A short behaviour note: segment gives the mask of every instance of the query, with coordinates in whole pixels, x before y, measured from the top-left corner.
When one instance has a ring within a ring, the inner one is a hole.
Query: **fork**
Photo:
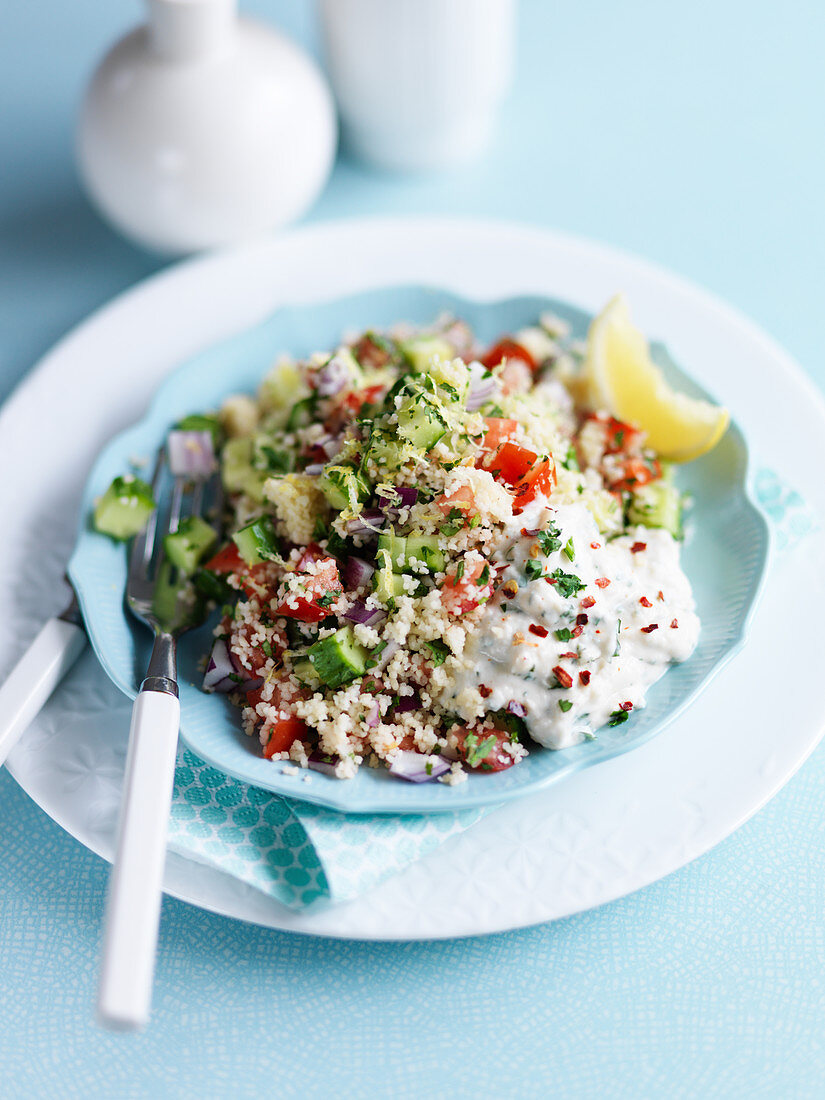
[[[133,706],[116,852],[107,900],[102,964],[98,992],[98,1016],[101,1024],[126,1031],[144,1026],[149,1017],[159,921],[168,821],[173,786],[180,713],[178,693],[176,644],[179,636],[203,620],[202,608],[158,546],[160,503],[133,542],[130,555],[125,601],[130,613],[153,632],[154,642],[148,669]],[[166,526],[167,533],[178,531],[186,499],[190,495],[189,515],[201,515],[208,479],[178,476],[174,479]],[[160,449],[151,486],[158,502],[166,464],[165,451]]]

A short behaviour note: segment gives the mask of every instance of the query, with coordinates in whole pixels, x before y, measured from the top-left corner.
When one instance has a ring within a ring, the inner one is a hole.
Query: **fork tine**
[[[172,533],[177,532],[181,517],[183,503],[185,482],[186,478],[179,476],[174,479],[169,515],[167,525],[167,532]]]
[[[145,578],[148,565],[151,560],[154,548],[157,525],[158,509],[157,505],[143,529],[134,539],[130,555],[129,568],[130,576]],[[165,451],[162,447],[158,454],[151,482],[152,494],[156,501],[165,459]]]

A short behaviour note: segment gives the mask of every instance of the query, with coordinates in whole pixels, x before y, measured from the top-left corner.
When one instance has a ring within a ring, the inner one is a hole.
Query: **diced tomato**
[[[629,457],[622,463],[620,476],[611,480],[610,487],[613,491],[631,491],[637,489],[661,476],[661,466],[657,458],[650,459]]]
[[[329,615],[327,595],[343,591],[336,561],[330,557],[308,559],[317,562],[314,573],[297,572],[304,590],[300,593],[291,592],[282,599],[276,610],[277,614],[307,622],[320,622]],[[326,600],[324,604],[318,603],[322,599]]]
[[[377,403],[383,393],[385,388],[381,383],[377,385],[369,386],[364,389],[347,393],[343,400],[343,406],[355,416],[359,415],[364,405]]]
[[[496,728],[481,731],[462,727],[451,730],[458,738],[458,752],[466,764],[474,770],[491,771],[501,771],[513,766],[514,758],[503,750],[503,745],[510,742],[511,738],[509,731]],[[490,747],[479,758],[479,751],[490,738]],[[466,741],[471,738],[469,745]]]
[[[225,575],[236,573],[242,578],[241,587],[248,597],[260,594],[255,584],[266,584],[265,577],[268,571],[267,565],[263,563],[255,566],[249,566],[240,554],[234,541],[230,542],[202,567],[217,574]]]
[[[297,564],[297,569],[299,572],[306,571],[308,565],[321,560],[328,556],[325,553],[317,543],[311,542],[305,548]]]
[[[513,508],[514,514],[518,514],[539,495],[549,496],[557,482],[557,477],[554,460],[550,457],[536,462],[514,487],[515,498]]]
[[[476,513],[477,509],[474,495],[472,489],[469,485],[460,485],[452,492],[434,500],[434,502],[441,512],[446,516],[456,508],[465,516]]]
[[[536,461],[538,456],[533,452],[512,442],[504,442],[491,457],[485,460],[484,467],[490,470],[495,477],[513,488],[523,479]]]
[[[380,369],[386,366],[391,358],[390,350],[376,341],[372,335],[367,333],[352,347],[353,354],[362,367]]]
[[[477,560],[471,563],[466,562],[462,575],[457,578],[455,566],[451,568],[441,588],[442,603],[448,612],[457,615],[472,611],[484,600],[491,596],[493,589],[493,574],[487,562]],[[486,578],[482,584],[478,582],[486,569]]]
[[[509,338],[503,338],[489,349],[489,351],[480,359],[484,366],[491,370],[506,360],[519,360],[523,362],[533,371],[537,370],[538,365],[529,351],[521,344]]]
[[[293,714],[279,718],[274,722],[267,720],[263,727],[264,731],[269,733],[269,738],[263,749],[263,754],[268,760],[276,753],[288,751],[295,740],[303,740],[308,732],[308,728],[302,719]]]
[[[643,438],[641,431],[629,424],[609,416],[605,422],[606,438],[605,453],[628,453],[641,449]]]
[[[514,419],[495,417],[485,418],[486,433],[480,445],[484,452],[493,452],[503,443],[514,436],[517,430],[518,422]]]
[[[254,642],[253,638],[258,629],[257,625],[243,622],[233,627],[231,623],[228,629],[248,643],[249,648],[243,647],[249,663],[245,666],[250,673],[250,678],[259,675],[266,663],[268,658],[260,642]],[[277,659],[286,647],[286,637],[277,630],[270,634],[269,645],[269,655]]]
[[[225,546],[204,565],[204,569],[220,574],[241,573],[245,571],[247,567],[234,541],[231,541]]]
[[[280,692],[276,683],[270,699],[271,704],[279,709],[281,715],[274,721],[267,719],[262,722],[262,731],[268,738],[264,744],[263,754],[268,760],[276,753],[288,751],[295,740],[304,740],[309,731],[303,720],[288,711],[282,702]],[[263,687],[246,693],[247,706],[255,708],[262,699]],[[303,691],[294,695],[293,698],[306,698],[308,693]]]

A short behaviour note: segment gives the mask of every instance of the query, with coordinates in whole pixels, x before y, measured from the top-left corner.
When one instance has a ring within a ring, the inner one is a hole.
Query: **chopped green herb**
[[[572,708],[573,704],[570,700],[563,699],[558,702],[559,707],[562,711],[566,713]]]
[[[279,474],[285,474],[291,472],[293,465],[293,456],[287,451],[281,450],[277,450],[268,445],[260,445],[260,451],[265,461],[265,469],[269,472]]]
[[[317,598],[316,603],[323,608],[329,607],[334,601],[336,596],[335,592],[330,591]]]
[[[539,545],[543,553],[547,555],[559,549],[561,545],[561,533],[558,527],[551,522],[545,530],[539,532],[537,537]]]
[[[525,569],[525,573],[528,581],[532,581],[541,577],[543,570],[541,563],[534,559],[530,559],[526,562]]]
[[[313,530],[313,539],[316,541],[326,538],[328,533],[328,529],[322,518],[320,516],[316,518]]]
[[[428,759],[425,765],[425,771],[427,775],[432,775],[433,768],[433,764],[432,760]]]
[[[455,577],[458,581],[464,575],[465,567],[465,563],[464,559],[461,559],[458,564],[456,568]]]
[[[477,743],[467,753],[465,758],[468,766],[474,767],[481,763],[495,745],[497,739],[495,735],[492,735]],[[469,735],[465,742],[465,748],[470,742],[471,737],[477,742],[475,735]]]
[[[490,566],[485,564],[481,573],[475,583],[478,586],[486,585],[490,579]]]
[[[574,446],[571,444],[568,448],[566,455],[562,463],[563,467],[568,470],[579,471],[580,468]]]
[[[568,541],[563,548],[563,552],[571,562],[573,561],[575,556],[574,545],[572,536]]]
[[[432,655],[430,659],[435,666],[439,666],[443,664],[450,652],[449,647],[443,642],[439,640],[425,642]]]
[[[561,569],[556,569],[549,577],[554,581],[559,592],[564,598],[571,598],[586,587],[577,576],[563,572]]]
[[[481,517],[477,514],[472,516],[469,522],[469,527],[472,529],[480,525],[481,521]]]
[[[620,725],[628,720],[629,714],[626,710],[618,709],[611,713],[608,723],[608,727],[614,727]]]
[[[261,647],[264,653],[268,658],[272,658],[273,654],[271,642],[267,638],[262,642]]]
[[[569,641],[572,637],[572,631],[568,628],[560,628],[554,632],[556,639],[562,642]]]

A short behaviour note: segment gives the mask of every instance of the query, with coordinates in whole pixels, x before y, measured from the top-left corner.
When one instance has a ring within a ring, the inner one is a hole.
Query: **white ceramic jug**
[[[327,85],[313,62],[286,38],[264,25],[236,16],[236,0],[148,0],[149,23],[124,37],[108,52],[91,80],[78,122],[77,149],[80,172],[92,199],[104,216],[126,235],[156,252],[180,254],[235,241],[287,224],[301,216],[317,198],[331,170],[336,144],[335,110]]]

